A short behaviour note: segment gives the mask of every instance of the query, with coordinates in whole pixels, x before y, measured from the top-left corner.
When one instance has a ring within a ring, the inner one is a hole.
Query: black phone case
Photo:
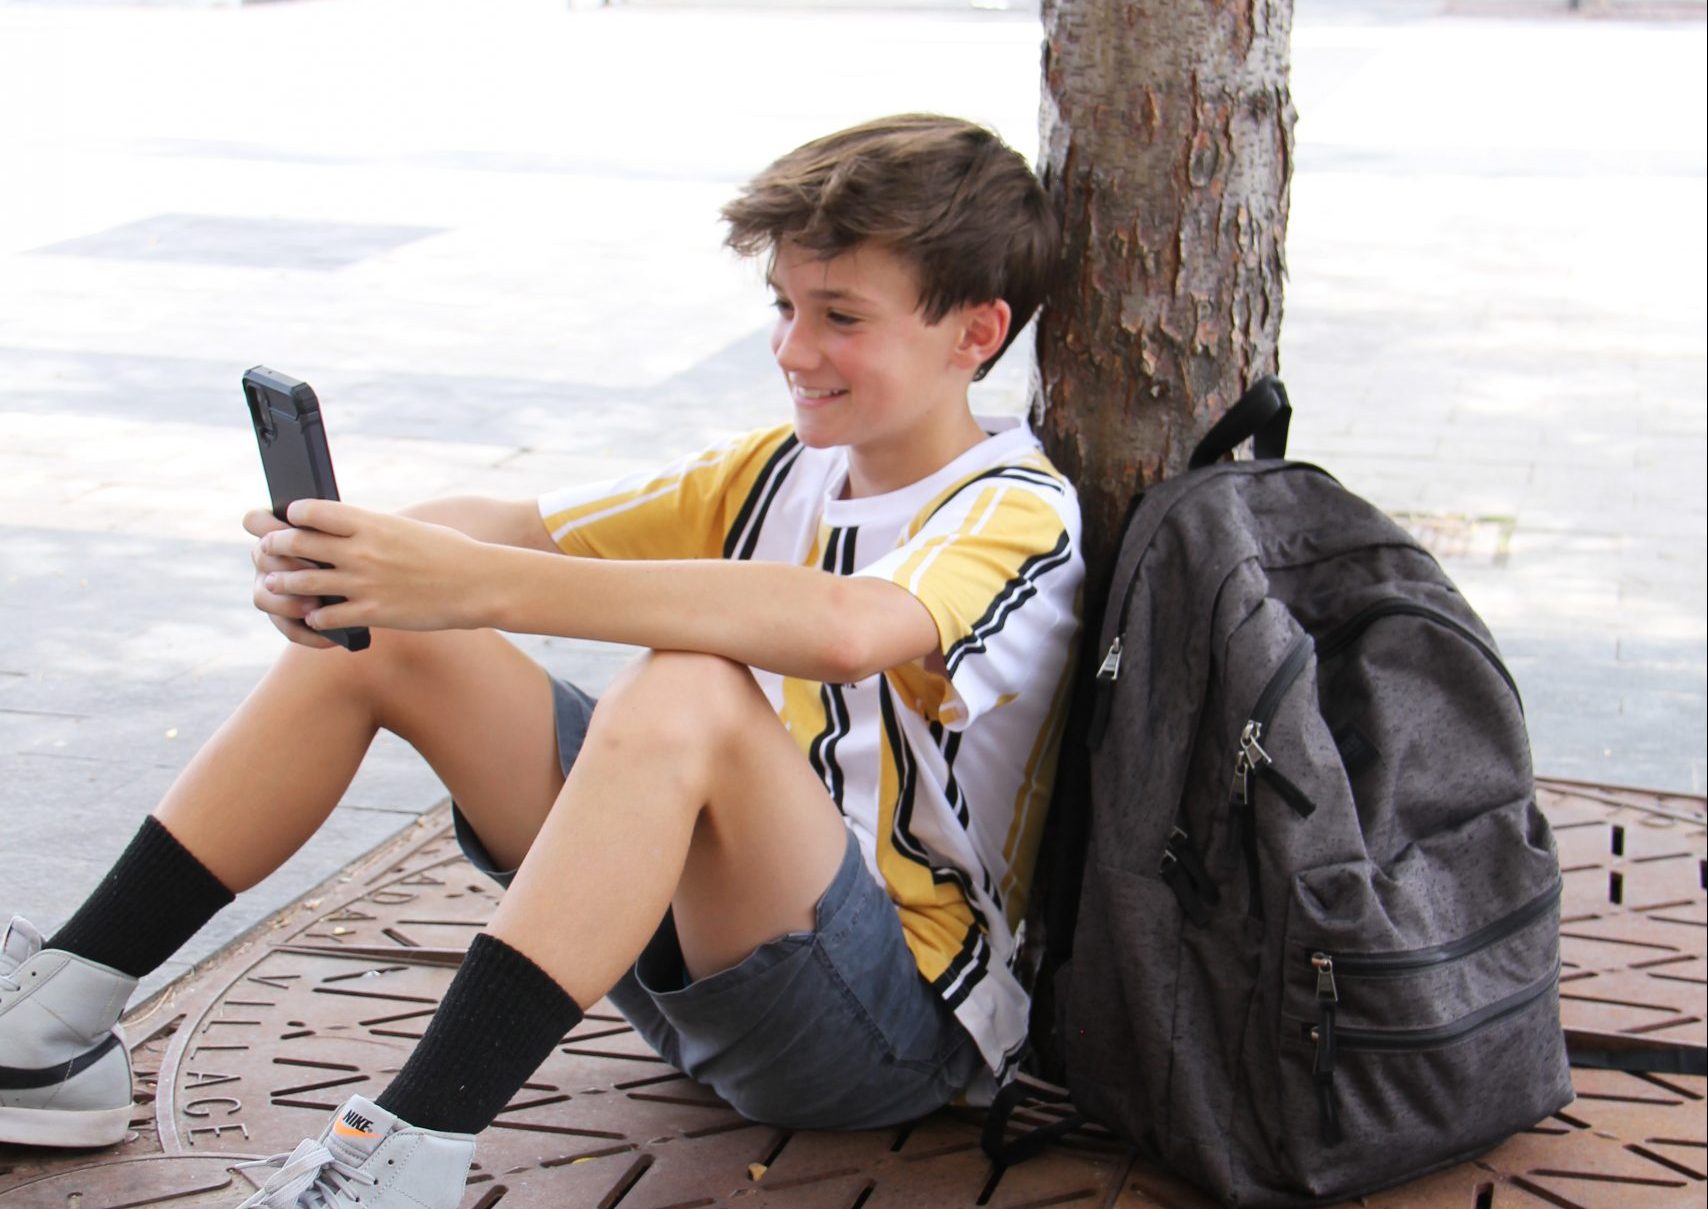
[[[309,384],[258,365],[243,374],[242,385],[254,428],[274,515],[284,521],[289,504],[301,498],[339,499],[318,400]],[[372,639],[366,626],[317,631],[351,652],[368,648]],[[343,597],[322,597],[322,604],[342,603]]]

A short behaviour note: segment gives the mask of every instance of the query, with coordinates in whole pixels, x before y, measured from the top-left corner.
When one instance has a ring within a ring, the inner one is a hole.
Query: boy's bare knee
[[[638,743],[679,753],[697,749],[713,750],[723,746],[749,709],[766,702],[747,667],[719,656],[692,652],[649,651],[624,671],[598,701],[588,735],[633,746]]]
[[[407,710],[418,704],[448,655],[446,635],[437,633],[384,630],[374,632],[372,646],[359,653],[292,646],[283,658],[309,661],[311,673],[321,678],[322,691],[366,704],[378,724],[395,730],[397,707]]]

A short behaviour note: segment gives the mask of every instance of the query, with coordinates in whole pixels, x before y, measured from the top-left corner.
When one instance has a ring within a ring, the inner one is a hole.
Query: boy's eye
[[[845,326],[853,325],[859,321],[856,317],[835,311],[829,311],[827,315],[828,320],[834,324]]]
[[[793,306],[788,300],[781,298],[775,298],[772,303],[773,308],[783,315],[787,315],[793,312]]]

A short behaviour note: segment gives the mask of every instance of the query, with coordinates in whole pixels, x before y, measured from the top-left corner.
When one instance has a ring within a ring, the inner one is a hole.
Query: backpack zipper
[[[1433,621],[1455,632],[1478,650],[1504,680],[1522,708],[1522,702],[1516,682],[1494,649],[1478,635],[1449,614],[1430,606],[1399,599],[1387,599],[1374,602],[1338,626],[1325,637],[1319,648],[1319,657],[1326,659],[1336,654],[1378,619],[1393,615],[1414,615]]]
[[[1092,748],[1099,745],[1107,726],[1110,700],[1114,683],[1118,678],[1121,659],[1121,645],[1145,560],[1151,550],[1148,546],[1141,554],[1126,583],[1117,615],[1116,633],[1093,681],[1096,689],[1088,740]],[[1303,471],[1318,475],[1339,486],[1333,476],[1319,467],[1307,463],[1278,461],[1275,465],[1263,467],[1258,473]],[[1140,492],[1130,502],[1120,531],[1124,536],[1138,512],[1144,493]],[[1223,475],[1230,466],[1203,467],[1205,483]],[[1201,483],[1183,492],[1169,503],[1165,517],[1198,487]],[[1189,469],[1179,477],[1185,478],[1200,472]]]
[[[1336,1015],[1339,999],[1336,972],[1361,977],[1392,977],[1456,961],[1510,937],[1544,917],[1559,902],[1563,883],[1557,880],[1548,890],[1509,914],[1460,939],[1418,949],[1380,953],[1335,955],[1317,949],[1308,956],[1316,977],[1317,1023],[1308,1033],[1315,1047],[1313,1074],[1319,1106],[1319,1127],[1324,1144],[1337,1144],[1341,1135],[1333,1089],[1333,1072],[1336,1050],[1401,1050],[1433,1047],[1495,1020],[1529,1002],[1541,990],[1530,988],[1448,1026],[1395,1033],[1369,1030],[1336,1028]]]
[[[1270,783],[1300,817],[1308,817],[1317,809],[1313,801],[1295,784],[1275,767],[1273,760],[1262,746],[1263,735],[1285,695],[1309,662],[1314,645],[1309,633],[1301,633],[1294,640],[1276,671],[1266,684],[1241,732],[1236,759],[1234,801],[1236,807],[1246,807],[1251,803],[1250,777],[1255,773]]]
[[[1448,963],[1495,944],[1522,930],[1548,913],[1560,899],[1563,884],[1557,880],[1552,887],[1511,913],[1458,940],[1418,949],[1378,953],[1334,955],[1322,950],[1313,951],[1310,956],[1312,966],[1319,972],[1318,995],[1322,995],[1325,972],[1332,992],[1334,971],[1361,977],[1393,977]]]
[[[1343,1140],[1333,1080],[1336,1058],[1339,1051],[1364,1052],[1410,1052],[1438,1048],[1494,1025],[1526,1008],[1557,983],[1561,968],[1556,961],[1553,971],[1536,983],[1449,1024],[1432,1028],[1397,1030],[1344,1029],[1335,1025],[1335,999],[1325,996],[1325,971],[1319,966],[1318,993],[1320,1014],[1317,1024],[1307,1027],[1306,1035],[1314,1047],[1312,1074],[1318,1102],[1320,1140],[1331,1147]],[[1333,996],[1332,965],[1326,972],[1326,994]]]
[[[1264,733],[1287,690],[1306,666],[1313,646],[1309,633],[1298,635],[1284,657],[1281,665],[1263,689],[1240,736],[1240,751],[1236,754],[1234,804],[1237,810],[1251,805],[1250,778],[1254,773],[1267,781],[1300,817],[1308,817],[1317,809],[1309,796],[1276,767],[1262,744]],[[1439,609],[1403,600],[1377,600],[1329,632],[1315,650],[1320,661],[1339,653],[1376,621],[1386,616],[1407,615],[1422,617],[1453,631],[1479,651],[1507,684],[1522,711],[1522,703],[1517,684],[1493,648],[1462,623]],[[1120,652],[1118,638],[1105,662],[1105,668],[1118,672]]]

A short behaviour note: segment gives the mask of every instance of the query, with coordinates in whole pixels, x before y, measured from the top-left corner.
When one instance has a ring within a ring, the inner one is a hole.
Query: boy
[[[1027,164],[982,127],[916,114],[878,121],[807,144],[760,173],[724,211],[732,248],[767,256],[777,315],[772,348],[793,400],[793,424],[743,437],[650,475],[520,502],[444,499],[393,517],[323,500],[293,504],[286,524],[254,512],[256,602],[293,644],[191,763],[91,898],[50,941],[15,919],[0,954],[0,1127],[0,1140],[79,1146],[117,1141],[130,1114],[129,1060],[113,1028],[136,979],[165,959],[223,904],[280,865],[330,814],[379,726],[418,748],[454,794],[457,833],[471,861],[509,887],[486,932],[476,938],[422,1040],[388,1088],[348,1101],[320,1137],[289,1154],[248,1205],[456,1206],[478,1134],[589,1007],[607,994],[663,1056],[754,1119],[800,1127],[862,1128],[908,1120],[1002,1079],[1024,1045],[1027,1002],[1011,965],[1059,740],[1081,578],[1076,497],[1023,426],[975,421],[966,395],[1037,307],[1056,257],[1054,220]],[[547,675],[493,629],[633,643],[649,650],[598,702]],[[317,628],[374,626],[368,652],[329,651]]]

